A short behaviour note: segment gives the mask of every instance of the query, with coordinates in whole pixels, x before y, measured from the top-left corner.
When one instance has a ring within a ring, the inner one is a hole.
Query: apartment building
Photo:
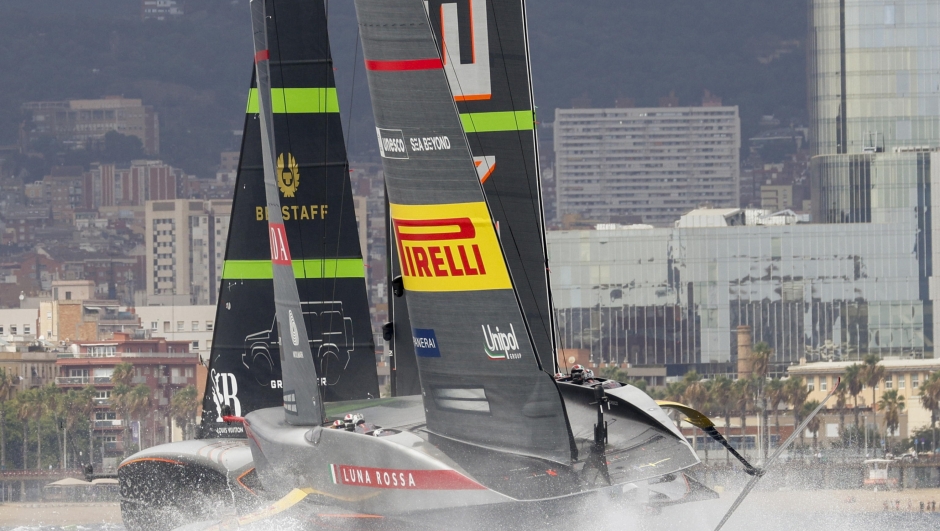
[[[737,208],[739,201],[741,127],[737,107],[703,107],[618,108],[598,109],[556,109],[554,129],[556,206],[559,219],[572,215],[604,223],[642,223],[667,227],[686,212],[703,204],[718,208]]]

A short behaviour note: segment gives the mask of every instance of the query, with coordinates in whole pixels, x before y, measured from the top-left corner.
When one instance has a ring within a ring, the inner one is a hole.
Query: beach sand
[[[73,503],[55,502],[43,503],[35,502],[33,503],[12,503],[0,504],[0,528],[23,526],[57,526],[95,524],[121,524],[120,506],[118,502]]]
[[[890,511],[920,511],[919,502],[936,502],[938,512],[940,512],[940,488],[908,489],[900,491],[846,490],[800,490],[760,491],[752,492],[746,503],[761,506],[765,511],[780,512],[807,512],[832,510],[854,512],[880,512],[885,510],[884,506],[887,501]],[[740,491],[734,490],[722,493],[721,498],[727,500],[734,499]],[[895,507],[898,501],[899,509]]]

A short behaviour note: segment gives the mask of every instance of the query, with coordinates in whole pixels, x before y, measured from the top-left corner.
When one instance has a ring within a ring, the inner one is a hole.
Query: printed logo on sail
[[[435,358],[441,357],[437,339],[433,329],[425,329],[413,328],[413,343],[415,348],[415,352],[418,357]]]
[[[509,289],[511,285],[506,267],[486,205],[480,202],[472,203],[433,205],[391,205],[392,216],[405,286],[407,290],[440,292]]]
[[[486,344],[484,350],[486,355],[491,359],[503,360],[506,359],[521,359],[522,355],[516,333],[511,323],[508,331],[501,332],[499,327],[492,327],[489,325],[481,325]]]
[[[281,153],[278,157],[277,161],[278,173],[278,187],[284,196],[292,198],[299,186],[299,166],[292,154],[288,152],[286,155],[286,164],[285,161],[285,154]]]
[[[385,158],[398,159],[409,159],[408,153],[402,130],[396,129],[386,129],[376,128],[377,137],[381,156]]]

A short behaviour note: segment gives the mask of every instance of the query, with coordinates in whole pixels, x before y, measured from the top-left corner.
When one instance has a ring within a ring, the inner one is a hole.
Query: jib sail
[[[278,150],[275,162],[278,177],[281,208],[273,217],[283,222],[292,253],[293,267],[310,345],[324,389],[324,400],[334,401],[378,396],[374,349],[362,261],[329,48],[323,3],[298,0],[267,0],[268,23],[273,121]],[[203,408],[203,436],[243,436],[241,425],[224,423],[221,418],[222,407],[229,406],[236,416],[264,407],[279,407],[283,402],[279,336],[275,318],[273,276],[264,185],[258,96],[253,76],[249,97],[237,180]]]
[[[541,372],[469,148],[422,3],[409,0],[357,0],[356,5],[389,201],[392,225],[402,270],[429,431],[458,441],[568,463],[574,452],[561,398],[551,377]]]

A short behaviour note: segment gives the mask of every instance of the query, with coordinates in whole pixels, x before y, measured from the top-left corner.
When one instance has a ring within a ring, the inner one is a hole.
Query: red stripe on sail
[[[255,63],[257,63],[264,60],[269,60],[270,58],[269,50],[263,50],[259,51],[255,54],[254,59]]]
[[[428,59],[402,60],[365,60],[366,69],[374,71],[410,71],[440,69],[444,67],[440,58],[430,58]]]

